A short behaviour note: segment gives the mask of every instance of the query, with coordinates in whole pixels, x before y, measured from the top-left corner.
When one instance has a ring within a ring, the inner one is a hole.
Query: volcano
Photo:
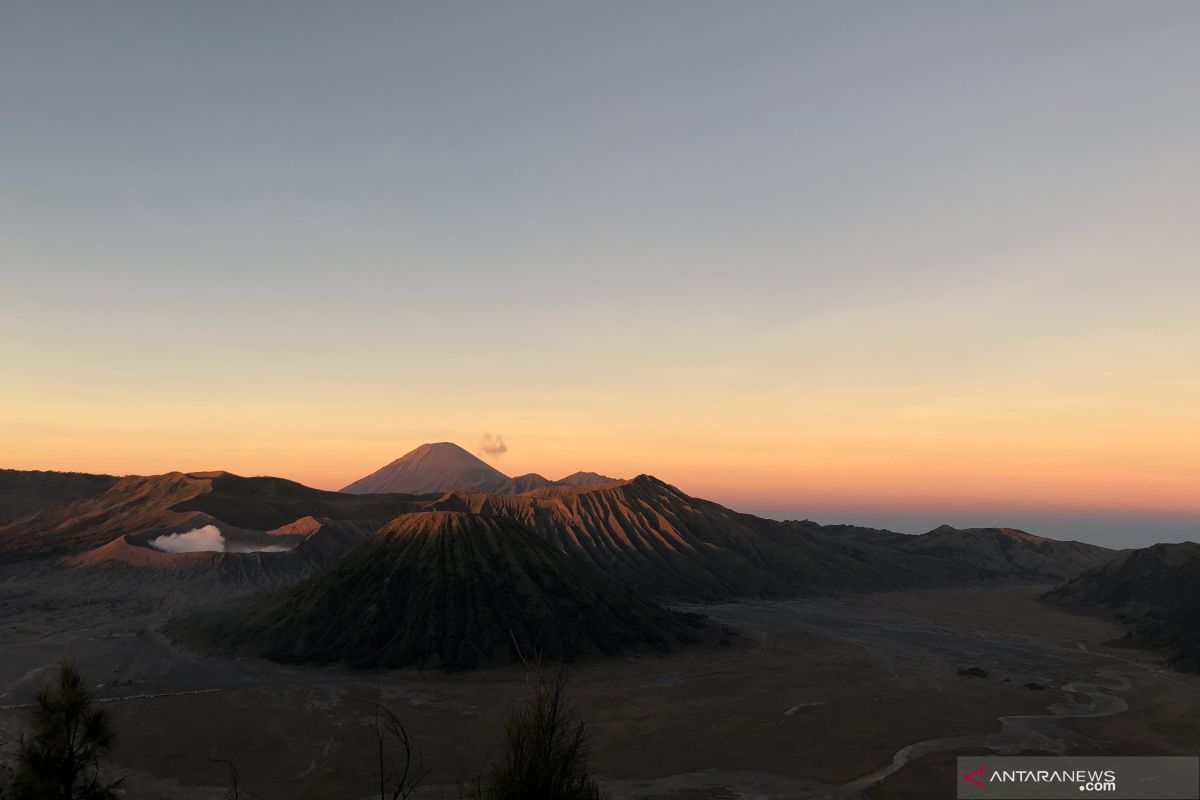
[[[702,638],[703,626],[696,617],[672,612],[609,584],[602,576],[583,567],[521,525],[505,518],[458,512],[418,512],[400,516],[318,574],[266,600],[182,621],[176,630],[183,638],[283,662],[345,663],[362,668],[411,666],[466,669],[540,657],[555,659],[649,649],[664,650]]]
[[[491,493],[504,488],[509,481],[509,477],[459,446],[449,442],[424,444],[376,471],[344,487],[343,492],[358,494],[395,492],[411,494],[419,494],[458,489]]]

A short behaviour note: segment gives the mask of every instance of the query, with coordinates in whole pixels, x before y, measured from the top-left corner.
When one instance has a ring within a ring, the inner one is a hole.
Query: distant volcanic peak
[[[457,457],[468,463],[480,462],[479,458],[456,443],[445,441],[421,444],[405,456],[419,456],[432,455],[438,458]]]
[[[448,442],[424,444],[369,475],[346,486],[342,492],[361,494],[397,493],[424,494],[451,492],[478,492],[501,495],[521,494],[553,487],[568,487],[610,485],[621,481],[593,472],[577,472],[555,481],[533,472],[511,478],[458,445]]]
[[[346,486],[342,491],[350,493],[367,494],[396,492],[401,493],[422,494],[461,489],[481,491],[495,491],[503,489],[510,479],[506,475],[457,445],[447,442],[424,444],[369,475]]]

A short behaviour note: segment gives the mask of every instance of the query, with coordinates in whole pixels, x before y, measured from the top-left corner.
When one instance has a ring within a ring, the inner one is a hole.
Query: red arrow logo
[[[962,775],[962,778],[980,788],[986,788],[986,785],[983,781],[985,774],[986,766],[981,766]]]

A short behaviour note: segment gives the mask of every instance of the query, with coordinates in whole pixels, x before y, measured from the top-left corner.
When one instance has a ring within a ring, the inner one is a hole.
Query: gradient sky
[[[1200,537],[1200,4],[1075,2],[817,3],[57,3],[37,1],[0,6],[0,467],[140,473],[219,468],[337,488],[425,441],[454,440],[472,448],[485,431],[504,436],[511,450],[492,461],[510,475],[535,470],[554,477],[583,467],[626,477],[643,471],[744,510],[919,530],[937,523],[1013,525],[1111,544]]]

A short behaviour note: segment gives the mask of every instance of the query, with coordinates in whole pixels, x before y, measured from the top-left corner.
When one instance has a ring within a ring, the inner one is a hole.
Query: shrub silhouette
[[[27,729],[21,736],[7,795],[12,800],[116,800],[119,782],[104,784],[99,779],[99,762],[111,749],[115,736],[108,714],[103,710],[94,707],[93,697],[86,687],[84,678],[70,662],[62,661],[53,682],[38,693],[28,719]]]
[[[502,760],[491,768],[476,796],[489,800],[602,800],[603,796],[593,778],[588,774],[589,736],[585,723],[576,719],[576,712],[566,699],[566,670],[561,666],[552,680],[548,681],[540,668],[533,670],[530,694],[524,706],[515,710],[505,725],[505,753]]]

